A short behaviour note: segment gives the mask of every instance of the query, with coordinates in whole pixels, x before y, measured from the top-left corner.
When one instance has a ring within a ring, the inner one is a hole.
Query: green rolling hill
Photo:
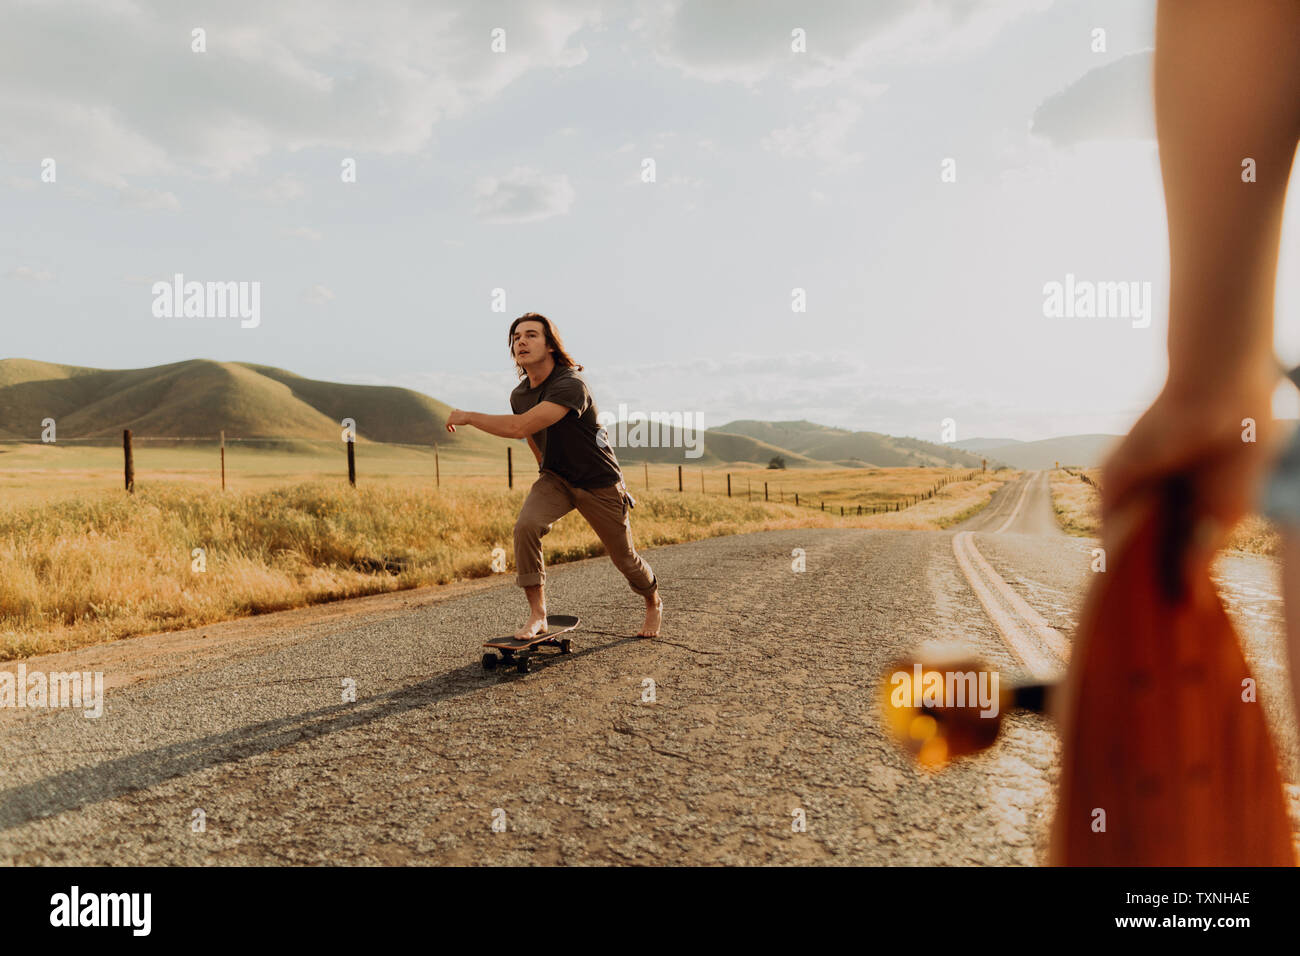
[[[737,435],[709,429],[703,432],[703,454],[695,458],[686,457],[686,448],[674,432],[670,432],[677,445],[657,447],[632,447],[618,444],[618,436],[611,431],[611,440],[616,455],[621,462],[632,463],[644,462],[681,464],[689,467],[712,466],[727,463],[748,463],[766,465],[776,456],[784,458],[787,467],[827,467],[827,462],[818,461],[783,448],[743,435]]]
[[[359,442],[433,444],[454,455],[496,458],[510,442],[467,427],[452,435],[444,431],[450,405],[408,388],[325,382],[266,365],[197,359],[141,369],[99,369],[20,359],[0,359],[0,438],[39,440],[43,418],[56,419],[59,439],[117,439],[126,427],[142,438],[216,438],[223,429],[228,438],[339,440],[342,418],[355,419]],[[768,422],[741,420],[704,432],[704,455],[688,459],[679,439],[676,447],[634,448],[615,444],[615,452],[624,463],[653,462],[713,466],[730,463],[766,465],[778,455],[791,467],[945,466],[978,467],[982,456],[953,447],[870,432],[856,432],[805,422]]]
[[[935,466],[980,467],[982,456],[953,446],[865,431],[856,432],[803,421],[770,422],[739,420],[719,426],[717,431],[745,436],[787,449],[807,458],[849,466]]]
[[[59,438],[117,438],[126,427],[141,437],[217,437],[223,429],[228,438],[294,438],[338,441],[345,416],[356,420],[358,441],[437,443],[446,450],[468,454],[497,454],[508,442],[473,429],[460,429],[453,435],[444,430],[450,406],[410,389],[321,382],[266,366],[199,359],[143,369],[105,370],[16,359],[0,359],[0,437],[38,439],[44,417],[56,419]]]

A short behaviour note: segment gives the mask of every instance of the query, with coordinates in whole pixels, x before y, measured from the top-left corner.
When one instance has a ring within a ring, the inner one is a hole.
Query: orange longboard
[[[1062,713],[1063,763],[1052,841],[1052,863],[1068,865],[1125,866],[1219,866],[1296,865],[1292,837],[1276,754],[1260,703],[1246,701],[1243,682],[1252,676],[1206,566],[1188,567],[1181,548],[1192,525],[1190,478],[1171,478],[1164,501],[1141,520],[1089,592],[1082,614]]]

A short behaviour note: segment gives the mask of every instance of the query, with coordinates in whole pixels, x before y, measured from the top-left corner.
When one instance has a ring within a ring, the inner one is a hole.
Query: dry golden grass
[[[1252,514],[1243,519],[1234,529],[1228,540],[1227,549],[1263,555],[1281,555],[1281,538],[1274,525],[1261,515]]]
[[[108,487],[64,496],[51,486],[43,504],[0,510],[0,660],[62,650],[132,635],[191,627],[255,613],[492,574],[493,548],[503,548],[512,571],[512,528],[531,474],[512,491],[471,483],[434,489],[426,479],[372,477],[355,490],[336,480],[308,482],[273,489],[223,493],[206,481],[141,481],[133,497]],[[787,504],[678,491],[668,491],[633,490],[639,502],[631,519],[638,546],[661,545],[741,532],[798,527],[939,528],[982,508],[1002,481],[997,478],[949,483],[938,495],[902,512],[858,518]],[[601,546],[580,515],[569,514],[544,539],[546,561],[554,563],[602,554]],[[965,473],[935,469],[898,469],[863,482],[857,501],[879,494],[919,493],[932,486],[937,475]],[[828,497],[852,491],[845,479],[822,476]],[[205,551],[206,571],[192,570],[193,550]]]
[[[1071,535],[1085,537],[1100,537],[1100,497],[1095,487],[1084,482],[1076,475],[1060,470],[1054,470],[1048,473],[1053,506],[1058,522],[1064,532]],[[1088,469],[1083,472],[1095,481],[1099,480],[1099,469]]]
[[[798,494],[801,506],[819,508],[822,503],[837,514],[839,508],[906,505],[908,497],[918,495],[945,480],[970,475],[972,470],[931,467],[835,469],[803,469],[776,470],[750,466],[733,466],[728,468],[708,469],[703,472],[706,493],[726,495],[726,476],[731,475],[732,497],[762,499],[766,482],[769,502],[792,503]],[[650,465],[650,486],[676,490],[676,469],[658,472]],[[683,488],[687,491],[700,491],[701,468],[686,468],[683,474]],[[633,465],[624,469],[633,493],[644,487],[643,466]],[[665,483],[662,478],[666,473],[672,481]],[[1005,480],[1009,473],[1005,472],[1000,477]]]
[[[1054,509],[1059,523],[1067,534],[1086,537],[1100,537],[1100,499],[1096,488],[1063,471],[1053,471],[1050,482]],[[1280,536],[1272,523],[1258,514],[1250,514],[1237,524],[1224,549],[1262,555],[1276,555],[1280,553]],[[1100,468],[1083,470],[1093,481],[1100,481]]]
[[[68,500],[103,489],[121,489],[124,481],[121,444],[80,445],[0,444],[0,510]],[[327,479],[346,478],[346,447],[342,442],[289,440],[230,444],[226,450],[227,488],[233,491],[268,491],[291,484]],[[506,462],[504,453],[497,460],[465,455],[443,448],[436,456],[432,447],[358,443],[355,452],[360,483],[376,478],[426,479],[432,485],[438,472],[448,484],[505,487]],[[133,453],[138,485],[154,480],[182,480],[200,487],[220,489],[221,481],[219,445],[209,442],[170,443],[137,439]],[[525,464],[515,455],[516,479],[536,468]]]

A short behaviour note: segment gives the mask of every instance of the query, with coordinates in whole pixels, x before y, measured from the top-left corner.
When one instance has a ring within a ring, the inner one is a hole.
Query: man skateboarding
[[[662,616],[662,605],[653,571],[634,549],[629,518],[630,503],[621,470],[597,417],[598,412],[585,382],[575,373],[583,369],[568,355],[552,322],[540,313],[528,313],[512,321],[507,340],[521,380],[509,397],[514,414],[498,415],[453,410],[447,419],[447,430],[454,433],[456,425],[469,425],[501,438],[526,439],[539,464],[539,476],[527,496],[514,529],[517,582],[525,591],[530,608],[528,621],[515,634],[522,641],[546,631],[545,576],[541,540],[556,520],[576,508],[593,528],[617,568],[646,603],[646,617],[638,637],[658,637]]]

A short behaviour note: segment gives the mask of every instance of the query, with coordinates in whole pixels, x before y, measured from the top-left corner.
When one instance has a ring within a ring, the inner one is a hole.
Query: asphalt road
[[[437,604],[407,599],[364,614],[336,614],[305,627],[286,614],[283,636],[232,652],[185,653],[157,674],[111,680],[102,718],[88,719],[71,710],[0,710],[0,861],[22,864],[1033,864],[1043,862],[1058,759],[1058,740],[1045,717],[1012,713],[995,748],[938,773],[920,771],[887,738],[878,719],[878,685],[891,664],[928,640],[962,640],[1009,678],[1041,676],[1063,668],[1095,543],[1057,533],[1044,473],[1004,485],[987,508],[961,528],[943,532],[817,529],[766,532],[648,550],[667,605],[663,638],[639,641],[640,602],[604,557],[549,570],[549,609],[582,616],[572,656],[549,655],[528,675],[480,670],[479,643],[517,627],[523,598],[506,578]],[[1225,595],[1283,733],[1289,780],[1295,780],[1295,734],[1286,704],[1276,567],[1264,558],[1233,558],[1223,568]],[[104,659],[94,648],[58,657],[61,670]],[[796,549],[803,549],[805,570],[794,571]],[[355,702],[343,700],[347,681],[355,685]],[[149,637],[131,643],[147,654]]]

